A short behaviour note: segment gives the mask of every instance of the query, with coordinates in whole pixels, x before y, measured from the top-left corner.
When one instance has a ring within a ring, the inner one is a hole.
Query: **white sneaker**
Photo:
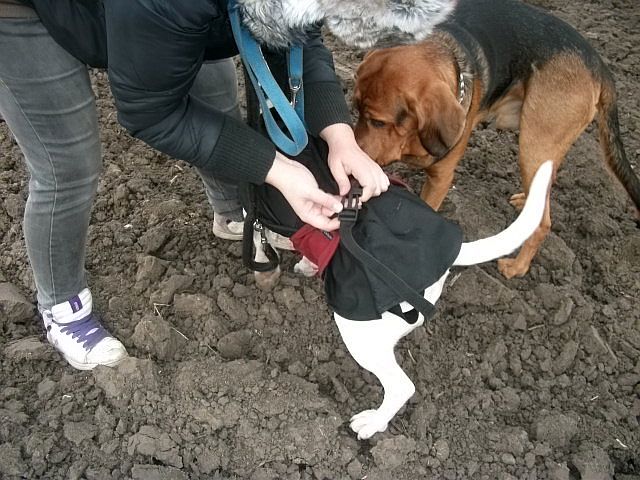
[[[220,215],[214,213],[214,218],[212,231],[216,237],[228,240],[242,240],[243,237],[244,221],[237,222],[229,220],[227,217]]]
[[[79,370],[90,370],[99,365],[110,366],[115,366],[127,356],[126,348],[101,325],[98,317],[92,310],[92,298],[89,289],[85,288],[82,292],[63,303],[55,305],[50,309],[41,312],[45,327],[47,331],[47,339],[63,356],[70,365]]]

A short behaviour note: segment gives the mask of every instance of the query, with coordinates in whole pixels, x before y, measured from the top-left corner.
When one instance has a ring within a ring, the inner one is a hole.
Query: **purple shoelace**
[[[93,313],[92,313],[80,320],[66,324],[55,323],[61,327],[61,332],[70,335],[87,350],[90,351],[103,339],[110,335],[105,328],[101,325],[97,316]]]

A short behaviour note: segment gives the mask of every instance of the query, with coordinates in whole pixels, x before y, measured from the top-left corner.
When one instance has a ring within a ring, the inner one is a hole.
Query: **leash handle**
[[[309,142],[304,121],[304,107],[302,86],[303,52],[301,45],[294,45],[288,54],[289,74],[289,82],[292,93],[292,100],[288,100],[275,80],[268,66],[258,43],[241,23],[239,9],[235,0],[229,0],[228,11],[234,36],[239,52],[259,101],[267,132],[276,146],[285,153],[291,156],[298,156]],[[283,122],[290,136],[286,135],[278,125],[271,111],[271,105],[275,109]]]
[[[276,251],[271,246],[267,240],[263,224],[252,215],[247,215],[244,225],[243,234],[243,245],[242,256],[244,265],[255,272],[269,272],[275,270],[279,264],[279,258]],[[260,246],[265,254],[267,258],[267,262],[258,262],[254,260],[254,249],[253,234],[255,230],[260,234],[261,242]]]

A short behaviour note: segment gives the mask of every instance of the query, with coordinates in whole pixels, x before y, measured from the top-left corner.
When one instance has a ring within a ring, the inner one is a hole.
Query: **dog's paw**
[[[281,275],[281,271],[279,265],[275,270],[267,272],[254,272],[254,277],[256,284],[261,290],[266,291],[271,291],[279,283],[279,279]]]
[[[525,204],[526,200],[526,195],[522,192],[521,192],[511,196],[509,202],[517,211],[521,211],[523,208]]]
[[[502,275],[508,279],[515,277],[522,277],[527,273],[529,269],[529,265],[523,265],[519,262],[517,258],[503,258],[498,260],[498,269]]]
[[[371,438],[374,434],[386,431],[388,424],[388,420],[382,417],[378,410],[365,410],[355,415],[351,418],[350,427],[357,435],[359,440],[363,440]]]
[[[306,257],[302,257],[300,261],[294,265],[294,272],[302,275],[306,277],[311,277],[317,274],[319,268]]]

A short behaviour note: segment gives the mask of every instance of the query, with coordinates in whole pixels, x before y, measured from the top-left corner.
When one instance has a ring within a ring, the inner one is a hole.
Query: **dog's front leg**
[[[270,291],[279,283],[279,279],[281,275],[281,270],[279,264],[274,270],[263,272],[254,271],[254,277],[256,284],[261,290]],[[264,263],[268,261],[268,259],[263,249],[262,241],[260,233],[254,230],[253,235],[253,239],[255,250],[255,255],[254,260],[259,263]]]
[[[376,409],[366,410],[353,416],[351,420],[351,427],[357,434],[359,439],[368,439],[376,433],[385,431],[389,422],[415,392],[415,387],[413,383],[397,363],[394,353],[394,348],[397,341],[423,322],[420,320],[413,324],[409,324],[403,319],[389,312],[384,312],[382,318],[369,321],[352,321],[334,313],[334,318],[347,348],[358,364],[375,375],[382,384],[384,391],[384,398],[382,404]]]

